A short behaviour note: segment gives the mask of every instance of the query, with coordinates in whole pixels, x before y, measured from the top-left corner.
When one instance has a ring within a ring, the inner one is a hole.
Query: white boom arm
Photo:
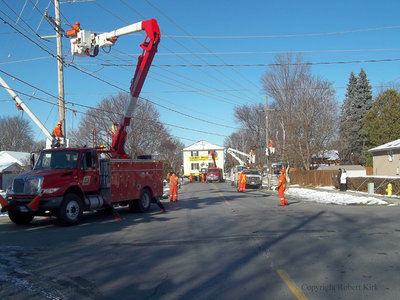
[[[8,85],[3,79],[4,78],[0,77],[0,83],[7,91],[10,94],[13,99],[29,116],[41,130],[45,135],[47,139],[51,142],[53,138],[50,133],[31,111],[28,107],[19,97]]]
[[[142,31],[142,21],[112,31],[100,34],[92,33],[91,31],[83,30],[78,31],[76,37],[71,38],[70,42],[71,46],[71,54],[77,56],[83,57],[88,56],[96,56],[99,48],[108,47],[113,46],[117,40],[118,37],[136,32]]]
[[[227,153],[228,153],[238,161],[240,165],[245,165],[244,161],[239,158],[235,153],[240,154],[246,157],[249,164],[251,163],[255,163],[255,155],[251,153],[249,154],[245,153],[235,149],[229,148],[227,149]]]

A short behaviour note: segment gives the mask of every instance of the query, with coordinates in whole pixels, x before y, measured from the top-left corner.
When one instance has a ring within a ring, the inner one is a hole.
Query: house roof
[[[379,146],[371,149],[367,151],[372,152],[384,151],[389,150],[400,149],[400,139],[398,139]]]
[[[223,150],[224,148],[224,147],[213,144],[203,140],[201,140],[183,149],[183,151],[203,150]]]
[[[2,172],[8,169],[8,168],[16,163],[21,166],[24,166],[29,159],[30,155],[31,154],[26,152],[6,151],[1,151],[0,154],[0,172]]]
[[[321,151],[317,154],[312,156],[314,158],[312,159],[329,160],[339,160],[339,154],[338,150],[324,150],[326,151]]]

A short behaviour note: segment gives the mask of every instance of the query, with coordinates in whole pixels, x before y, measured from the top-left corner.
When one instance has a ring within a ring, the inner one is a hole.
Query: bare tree
[[[28,120],[26,120],[21,117],[0,117],[0,150],[17,151],[28,152],[36,150],[39,144],[32,139],[33,131]]]
[[[337,135],[338,106],[332,84],[317,77],[311,75],[309,65],[302,63],[302,59],[299,55],[294,58],[290,53],[285,55],[277,55],[275,64],[267,71],[262,79],[263,86],[266,92],[275,102],[277,113],[277,118],[276,122],[281,125],[279,142],[283,145],[282,151],[283,156],[290,165],[310,169],[313,156],[328,148]]]
[[[127,130],[127,137],[125,145],[125,150],[131,157],[135,157],[139,155],[150,154],[155,156],[161,160],[170,160],[175,167],[179,168],[182,163],[182,157],[181,152],[183,145],[170,135],[167,128],[159,121],[159,113],[153,105],[147,101],[139,99],[131,120],[129,128]],[[109,97],[102,100],[100,104],[95,108],[88,110],[85,116],[82,120],[77,130],[70,134],[71,140],[71,144],[83,146],[83,145],[92,146],[94,136],[96,139],[96,144],[110,146],[112,139],[112,124],[119,124],[125,105],[129,99],[129,95],[124,93],[119,93],[118,95]],[[177,152],[179,153],[180,161],[177,158]]]

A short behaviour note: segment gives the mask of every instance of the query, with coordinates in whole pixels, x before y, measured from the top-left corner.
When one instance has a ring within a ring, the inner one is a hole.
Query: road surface
[[[74,227],[59,227],[53,218],[36,218],[27,226],[16,226],[5,216],[0,217],[0,298],[5,299],[362,299],[398,299],[400,288],[398,281],[400,255],[398,247],[400,239],[399,206],[346,206],[312,203],[289,198],[289,206],[280,207],[277,193],[267,193],[249,189],[245,194],[236,192],[228,183],[203,184],[198,182],[184,185],[179,191],[179,200],[176,204],[163,199],[167,212],[163,214],[155,204],[148,214],[131,214],[128,208],[118,208],[122,221],[116,221],[113,216],[100,213],[85,214],[82,222]]]

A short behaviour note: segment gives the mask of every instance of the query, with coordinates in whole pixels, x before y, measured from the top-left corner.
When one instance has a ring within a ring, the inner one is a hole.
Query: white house
[[[18,174],[22,172],[24,167],[29,164],[30,153],[23,152],[7,151],[0,151],[0,187],[3,191],[10,185],[14,177]]]
[[[224,153],[224,147],[216,145],[203,140],[191,145],[183,149],[183,160],[184,176],[188,176],[192,174],[197,177],[202,168],[208,168],[214,166],[213,160],[210,154],[211,150],[215,152],[216,167],[220,168],[224,171],[225,160]]]

